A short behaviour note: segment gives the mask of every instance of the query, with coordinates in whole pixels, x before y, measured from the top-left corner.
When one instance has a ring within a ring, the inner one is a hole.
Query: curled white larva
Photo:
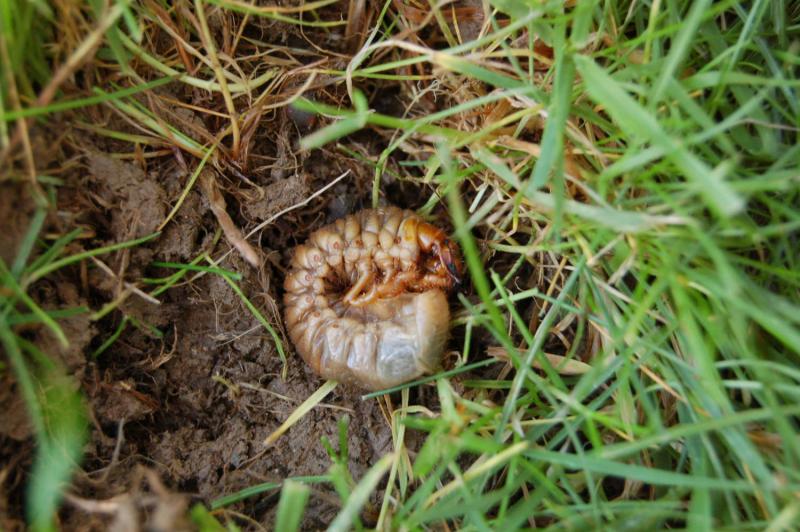
[[[346,217],[313,233],[304,244],[295,248],[290,270],[284,282],[285,319],[289,335],[298,353],[320,376],[376,390],[401,384],[437,370],[448,334],[450,317],[446,293],[458,283],[462,268],[457,250],[442,231],[425,222],[412,212],[394,207],[367,209]]]

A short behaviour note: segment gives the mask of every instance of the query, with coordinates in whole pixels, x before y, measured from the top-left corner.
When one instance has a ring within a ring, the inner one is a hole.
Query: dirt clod
[[[149,180],[144,171],[136,165],[116,160],[105,154],[94,152],[88,155],[89,169],[95,181],[99,186],[100,196],[111,205],[117,204],[118,208],[112,209],[112,230],[114,234],[126,239],[138,238],[153,233],[166,216],[166,202],[164,190],[158,182],[157,176]]]

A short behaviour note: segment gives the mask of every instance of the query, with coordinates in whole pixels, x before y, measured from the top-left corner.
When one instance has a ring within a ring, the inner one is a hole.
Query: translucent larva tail
[[[420,294],[415,298],[416,314],[416,327],[419,349],[417,356],[417,367],[424,373],[433,373],[441,367],[441,356],[448,337],[450,317],[449,306],[445,295],[441,290],[435,289]]]
[[[446,298],[443,292],[438,289],[418,294],[407,294],[391,300],[394,311],[394,318],[379,323],[380,337],[376,350],[375,373],[369,380],[371,385],[376,389],[386,388],[407,382],[436,371],[441,366],[441,355],[448,335],[449,319],[449,310]]]

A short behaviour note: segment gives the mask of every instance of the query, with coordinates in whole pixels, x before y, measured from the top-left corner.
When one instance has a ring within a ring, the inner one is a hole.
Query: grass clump
[[[118,143],[118,157],[178,158],[195,178],[207,162],[233,199],[243,203],[258,179],[282,179],[313,155],[350,169],[357,160],[361,197],[374,204],[407,197],[426,216],[447,213],[465,255],[471,283],[455,304],[453,361],[447,372],[429,380],[435,400],[414,405],[406,385],[398,405],[376,393],[364,398],[381,404],[393,437],[392,449],[360,479],[349,478],[344,435],[327,476],[262,483],[211,509],[281,488],[276,520],[291,530],[300,526],[296,516],[315,496],[306,485],[329,484],[342,505],[332,527],[371,526],[381,529],[635,528],[790,529],[800,513],[798,423],[800,332],[800,232],[800,108],[797,52],[800,48],[800,8],[789,2],[557,2],[315,2],[296,7],[261,7],[221,0],[212,2],[114,4],[85,17],[103,28],[103,42],[82,90],[74,87],[49,110],[102,103],[103,124],[75,118],[80,128]],[[3,147],[13,144],[14,126],[24,141],[37,87],[48,85],[39,68],[21,73],[17,59],[6,72],[22,90],[3,84]],[[184,274],[218,272],[232,286],[235,279],[220,261],[205,255],[189,265],[161,263]],[[294,151],[269,127],[284,116],[304,135]],[[54,331],[59,325],[15,291],[6,316],[21,302]],[[14,328],[3,324],[4,345],[24,386],[19,353],[9,348]],[[313,208],[291,214],[295,227],[313,224]],[[254,309],[278,347],[282,344],[274,323]],[[4,273],[8,286],[25,282],[14,266]],[[425,434],[418,448],[408,448],[406,436],[412,430]],[[49,479],[36,475],[35,489],[53,489]],[[54,259],[35,271],[48,273],[62,264]],[[282,42],[267,35],[275,27],[289,35]],[[216,519],[202,508],[195,511],[204,521]],[[203,117],[194,122],[175,108]],[[268,141],[276,153],[259,150]]]

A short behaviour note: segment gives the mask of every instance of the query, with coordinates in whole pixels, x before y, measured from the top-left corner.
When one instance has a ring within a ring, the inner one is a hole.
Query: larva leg
[[[345,302],[352,306],[358,307],[370,304],[375,301],[378,286],[373,284],[368,292],[359,296],[346,301]]]
[[[406,291],[407,287],[414,283],[417,279],[419,274],[414,270],[410,270],[406,271],[402,271],[389,277],[377,287],[375,295],[378,298],[387,298],[399,295]]]
[[[361,298],[358,297],[366,286],[373,283],[374,277],[375,276],[374,272],[370,270],[362,271],[360,278],[358,280],[344,296],[343,301],[347,304],[352,305],[356,305]],[[371,294],[375,289],[374,285],[370,292]]]
[[[387,272],[385,280],[379,284],[374,284],[370,290],[365,294],[359,297],[347,301],[350,305],[357,306],[361,306],[374,303],[376,300],[394,297],[404,293],[408,287],[416,282],[419,275],[415,270],[394,272],[393,271]]]
[[[415,279],[407,285],[411,289],[422,292],[435,288],[438,288],[444,290],[451,288],[452,284],[450,279],[436,274],[427,274]]]

